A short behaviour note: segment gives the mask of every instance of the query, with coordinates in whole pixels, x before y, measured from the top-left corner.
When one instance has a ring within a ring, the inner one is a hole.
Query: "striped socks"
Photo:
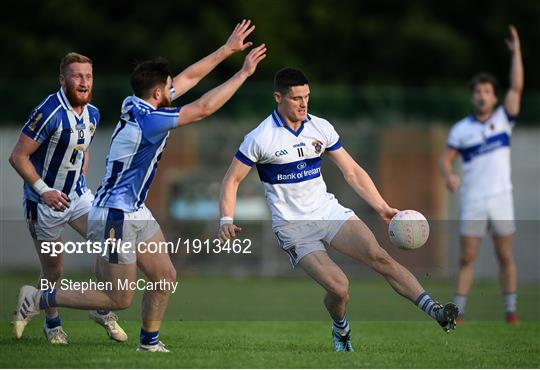
[[[149,332],[148,332],[142,328],[141,327],[140,336],[140,344],[148,346],[153,345],[157,345],[159,342],[159,331]]]
[[[347,334],[350,331],[350,327],[345,315],[342,320],[333,320],[333,327],[336,332],[343,336]]]
[[[48,329],[52,329],[61,326],[61,320],[59,315],[57,313],[56,317],[52,318],[46,317],[45,324]]]
[[[42,310],[48,308],[57,307],[56,298],[56,296],[57,290],[55,289],[51,290],[45,290],[41,291],[41,297],[39,305],[40,310]]]
[[[424,292],[420,294],[420,295],[415,301],[415,305],[422,310],[431,317],[436,320],[437,320],[437,318],[436,313],[434,309],[437,305],[437,303],[425,292]]]

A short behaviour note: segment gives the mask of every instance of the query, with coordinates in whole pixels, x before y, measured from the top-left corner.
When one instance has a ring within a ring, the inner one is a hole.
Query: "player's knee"
[[[152,281],[163,281],[167,283],[163,285],[163,290],[164,292],[168,292],[170,287],[172,283],[176,282],[177,278],[177,273],[175,268],[171,264],[171,266],[158,272],[152,276],[150,277]]]
[[[332,283],[328,288],[328,292],[341,301],[343,301],[348,302],[349,298],[349,283],[348,279],[344,278],[345,279],[340,279]]]
[[[164,279],[167,283],[172,283],[176,282],[177,278],[177,274],[176,269],[172,266],[171,266],[164,275]],[[172,285],[168,284],[167,286],[171,286]]]
[[[133,300],[134,296],[133,292],[130,291],[126,291],[121,293],[117,292],[111,297],[113,302],[113,307],[110,307],[110,309],[117,310],[123,310],[129,308]]]
[[[466,254],[462,255],[460,258],[459,264],[460,262],[460,267],[469,267],[473,265],[474,261],[474,255]]]
[[[498,254],[498,260],[501,267],[506,267],[510,266],[513,262],[513,258],[511,254],[509,253],[507,254]]]

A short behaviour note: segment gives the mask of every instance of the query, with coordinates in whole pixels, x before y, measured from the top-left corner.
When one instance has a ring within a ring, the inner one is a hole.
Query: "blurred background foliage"
[[[453,122],[470,111],[466,81],[478,71],[489,71],[499,78],[501,99],[508,82],[509,54],[504,41],[509,23],[516,24],[521,37],[526,76],[522,121],[537,124],[540,113],[540,56],[540,0],[504,1],[465,1],[440,2],[424,0],[404,1],[348,1],[308,0],[152,1],[98,0],[88,1],[43,0],[14,2],[1,14],[0,41],[3,52],[0,88],[3,122],[20,123],[43,97],[57,88],[58,63],[63,55],[72,50],[88,55],[94,60],[95,88],[94,103],[101,108],[105,123],[114,123],[122,97],[129,93],[129,74],[136,61],[161,56],[168,58],[175,73],[216,49],[224,42],[237,22],[244,18],[252,18],[257,28],[251,39],[257,44],[263,42],[269,46],[268,57],[248,83],[220,114],[237,117],[266,114],[273,105],[271,97],[273,73],[284,66],[295,66],[304,70],[312,82],[313,100],[319,114],[347,118],[359,117],[390,121],[396,116]],[[237,54],[222,64],[184,100],[189,101],[234,73],[242,64],[242,56]]]

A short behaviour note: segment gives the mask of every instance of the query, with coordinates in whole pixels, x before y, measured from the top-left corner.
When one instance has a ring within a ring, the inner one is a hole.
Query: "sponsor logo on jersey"
[[[293,148],[302,147],[306,146],[307,145],[303,142],[293,145]]]
[[[304,162],[302,162],[298,164],[297,167],[298,170],[302,170],[306,167],[306,163]]]

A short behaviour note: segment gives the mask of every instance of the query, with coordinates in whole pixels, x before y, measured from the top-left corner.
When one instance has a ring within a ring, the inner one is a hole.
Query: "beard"
[[[158,103],[157,108],[158,109],[163,108],[167,108],[172,106],[171,100],[167,97],[164,95],[161,101]]]
[[[92,90],[90,89],[87,94],[88,95],[84,98],[80,98],[77,94],[76,87],[70,86],[66,84],[66,86],[65,90],[66,96],[72,106],[76,107],[79,106],[83,106],[89,103],[92,99]]]

